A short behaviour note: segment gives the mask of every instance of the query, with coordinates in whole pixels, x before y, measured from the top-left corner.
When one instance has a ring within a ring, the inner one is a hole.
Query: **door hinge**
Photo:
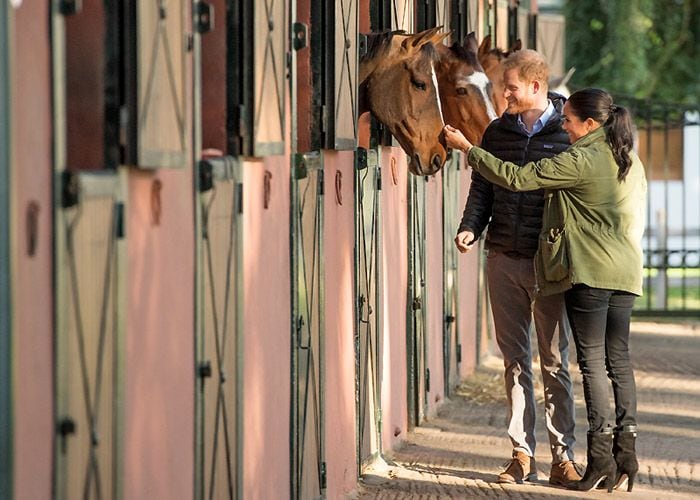
[[[125,236],[124,208],[124,202],[117,202],[115,205],[115,214],[116,220],[115,235],[117,239],[123,239]]]
[[[324,171],[319,169],[318,174],[318,193],[321,197],[325,194],[324,179]]]
[[[320,486],[323,491],[327,488],[327,471],[326,462],[322,462],[321,465],[321,469]]]
[[[197,369],[197,373],[200,378],[208,378],[212,376],[212,369],[211,362],[208,360],[201,362],[200,363]]]
[[[195,32],[202,34],[210,32],[214,29],[214,17],[215,11],[213,6],[205,2],[199,1],[194,3],[193,14],[193,21]]]
[[[380,167],[378,170],[377,168],[376,185],[376,189],[379,191],[383,190],[382,189],[382,170]]]
[[[62,172],[61,177],[61,208],[71,208],[79,203],[81,187],[80,186],[80,179],[78,174],[67,170]]]
[[[367,150],[364,148],[358,147],[355,152],[355,166],[356,170],[362,170],[368,167],[367,157]]]
[[[238,204],[237,208],[238,210],[238,214],[242,214],[244,209],[243,201],[244,193],[243,187],[243,183],[237,183],[236,187],[237,193],[237,198]]]
[[[462,359],[462,346],[461,344],[457,344],[456,355],[456,359],[457,363],[461,363]]]
[[[65,417],[58,421],[56,430],[60,438],[60,445],[62,454],[66,454],[67,437],[71,435],[76,433],[76,425],[74,420],[70,417]]]
[[[426,368],[425,379],[425,392],[430,392],[430,369],[428,368]]]

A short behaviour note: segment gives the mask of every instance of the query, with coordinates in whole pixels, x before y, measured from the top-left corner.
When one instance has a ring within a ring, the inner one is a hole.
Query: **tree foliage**
[[[614,93],[643,98],[650,98],[673,102],[700,103],[700,0],[567,0],[565,7],[567,26],[567,65],[577,67],[571,82],[573,87],[597,86],[605,88]]]

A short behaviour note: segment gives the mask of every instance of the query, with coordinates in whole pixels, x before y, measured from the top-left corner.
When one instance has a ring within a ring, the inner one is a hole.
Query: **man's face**
[[[507,105],[506,112],[510,114],[517,114],[533,108],[535,104],[537,92],[541,89],[539,81],[527,82],[520,79],[517,67],[504,72],[504,96],[507,101]]]

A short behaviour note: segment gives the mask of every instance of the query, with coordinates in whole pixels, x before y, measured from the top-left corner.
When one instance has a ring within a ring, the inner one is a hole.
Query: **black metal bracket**
[[[199,192],[207,192],[213,188],[213,165],[207,160],[201,160],[198,162],[199,178]]]
[[[357,46],[358,48],[358,58],[360,58],[364,57],[367,53],[368,46],[367,45],[367,35],[359,33],[358,36]]]
[[[59,3],[59,11],[62,15],[66,16],[78,14],[82,11],[82,0],[61,0]]]
[[[361,147],[358,147],[355,152],[355,164],[356,170],[363,170],[368,167],[367,150]]]
[[[214,29],[214,7],[206,2],[199,1],[194,3],[193,14],[193,24],[196,32],[202,34],[210,32]]]
[[[293,37],[293,47],[296,52],[308,46],[308,26],[304,23],[299,22],[295,22],[292,27]]]

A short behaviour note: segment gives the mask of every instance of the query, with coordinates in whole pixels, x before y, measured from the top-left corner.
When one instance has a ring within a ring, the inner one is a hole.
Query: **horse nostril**
[[[442,159],[440,155],[439,154],[435,154],[434,156],[433,154],[432,160],[431,162],[435,172],[439,170],[442,166]]]
[[[412,163],[412,165],[417,173],[420,174],[422,173],[423,169],[422,170],[422,165],[421,158],[419,153],[414,153]]]

